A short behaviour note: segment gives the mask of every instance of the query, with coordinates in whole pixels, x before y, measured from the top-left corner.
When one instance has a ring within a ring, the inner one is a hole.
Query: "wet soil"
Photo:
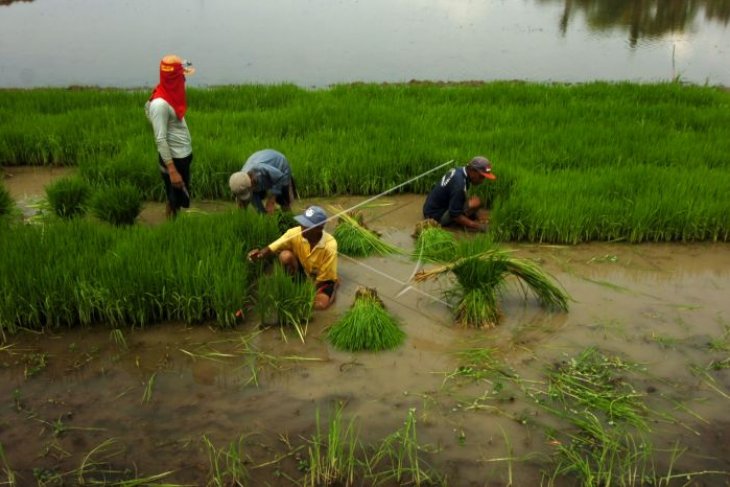
[[[167,481],[203,485],[210,468],[203,437],[220,448],[243,436],[253,485],[293,485],[286,477],[300,479],[306,441],[314,432],[317,410],[326,421],[336,404],[344,404],[345,418],[357,418],[360,441],[372,445],[400,428],[410,409],[415,409],[424,457],[455,486],[520,485],[540,485],[541,471],[553,449],[544,432],[547,426],[561,427],[511,382],[505,381],[499,394],[494,379],[471,380],[454,376],[464,362],[459,353],[471,348],[488,348],[526,383],[545,389],[545,370],[592,347],[645,367],[636,388],[650,407],[666,415],[653,423],[650,435],[661,471],[667,471],[672,449],[686,449],[673,466],[673,472],[730,471],[730,423],[727,413],[730,396],[730,371],[707,366],[730,358],[730,244],[627,245],[602,243],[576,246],[508,245],[519,256],[535,260],[551,273],[573,298],[569,313],[547,313],[514,285],[502,297],[502,321],[496,329],[478,330],[456,327],[442,296],[446,281],[408,287],[415,264],[405,257],[340,258],[342,284],[334,307],[314,315],[303,344],[292,330],[259,327],[252,316],[233,330],[168,323],[124,332],[126,348],[105,327],[12,335],[0,349],[0,442],[5,450],[6,462],[22,480],[18,485],[35,485],[33,472],[69,472],[78,468],[89,451],[113,437],[115,448],[104,461],[148,475],[173,470]],[[335,350],[323,339],[327,328],[348,309],[358,286],[375,287],[390,312],[399,319],[408,338],[395,352],[347,353]],[[411,232],[420,218],[421,196],[401,195],[378,200],[379,206],[368,208],[366,221],[389,242],[411,249]],[[4,180],[12,195],[19,199],[42,195],[42,177],[32,171]],[[728,476],[707,474],[675,485],[728,485]],[[155,224],[165,218],[162,205],[147,203],[140,224]],[[194,212],[229,208],[228,202],[194,203]],[[342,198],[324,203],[349,207],[361,198]]]

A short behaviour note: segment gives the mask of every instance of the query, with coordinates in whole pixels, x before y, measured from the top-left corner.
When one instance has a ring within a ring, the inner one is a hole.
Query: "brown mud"
[[[6,463],[23,480],[17,485],[35,485],[33,471],[69,472],[77,468],[91,450],[112,437],[117,448],[109,463],[135,469],[141,476],[174,470],[166,480],[191,485],[204,485],[210,465],[202,439],[206,437],[219,448],[244,435],[252,485],[295,485],[285,478],[302,479],[301,463],[319,411],[324,424],[337,403],[344,404],[344,418],[358,418],[360,441],[373,445],[402,426],[410,408],[415,409],[424,457],[455,486],[508,485],[539,485],[545,461],[554,450],[546,438],[545,427],[560,426],[508,380],[498,395],[494,380],[470,380],[452,377],[462,363],[458,353],[471,348],[489,348],[526,383],[545,390],[545,370],[591,347],[642,365],[646,370],[636,388],[650,407],[666,415],[652,424],[651,436],[660,470],[666,472],[673,448],[685,450],[672,468],[676,472],[730,471],[730,370],[708,370],[709,362],[729,359],[730,331],[730,245],[705,243],[636,245],[600,243],[576,246],[508,245],[519,256],[533,259],[550,272],[572,297],[569,313],[548,313],[514,286],[502,298],[503,319],[492,331],[454,327],[449,308],[442,300],[443,281],[409,287],[415,264],[406,257],[341,258],[339,297],[331,309],[314,314],[303,344],[292,330],[260,329],[252,316],[233,330],[169,323],[124,332],[126,348],[116,342],[107,327],[12,335],[0,349],[0,442],[5,450]],[[399,319],[408,338],[396,351],[377,353],[346,353],[332,349],[324,338],[326,329],[350,306],[358,286],[375,287],[390,312]],[[366,210],[366,222],[389,242],[411,249],[411,233],[420,216],[422,196],[402,195],[383,198]],[[42,177],[32,171],[32,183],[19,174],[4,181],[16,199],[42,195]],[[146,204],[140,223],[153,225],[165,218],[162,204]],[[675,485],[728,485],[728,476],[707,474]],[[194,203],[194,212],[230,208],[229,202]],[[318,203],[345,208],[363,199],[342,198]]]

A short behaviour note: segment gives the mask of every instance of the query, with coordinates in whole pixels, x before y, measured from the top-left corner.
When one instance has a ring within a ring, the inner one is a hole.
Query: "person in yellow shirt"
[[[324,210],[318,206],[310,206],[301,214],[293,218],[301,225],[287,230],[282,236],[263,249],[253,249],[248,254],[248,259],[253,262],[278,254],[278,259],[287,271],[292,275],[302,271],[306,276],[314,279],[316,287],[314,306],[315,310],[322,310],[327,308],[334,302],[336,289],[338,285],[337,266],[337,243],[334,237],[323,229],[328,217]]]

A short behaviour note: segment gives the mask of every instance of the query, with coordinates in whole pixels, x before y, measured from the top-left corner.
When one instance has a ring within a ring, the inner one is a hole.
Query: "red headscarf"
[[[186,103],[184,70],[181,62],[166,63],[163,58],[160,64],[160,82],[153,91],[150,100],[157,98],[162,98],[170,104],[175,111],[178,119],[182,120],[186,112],[187,107]]]

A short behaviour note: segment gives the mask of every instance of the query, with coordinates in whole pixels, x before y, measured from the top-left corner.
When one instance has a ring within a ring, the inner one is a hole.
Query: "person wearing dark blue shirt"
[[[468,230],[477,231],[485,231],[487,226],[471,218],[481,206],[481,202],[478,196],[468,197],[468,190],[472,184],[479,185],[486,179],[495,180],[496,176],[492,173],[492,167],[490,161],[484,157],[478,156],[472,159],[468,165],[455,168],[446,173],[434,186],[428,195],[424,204],[423,211],[424,218],[435,220],[443,226],[459,225]]]

